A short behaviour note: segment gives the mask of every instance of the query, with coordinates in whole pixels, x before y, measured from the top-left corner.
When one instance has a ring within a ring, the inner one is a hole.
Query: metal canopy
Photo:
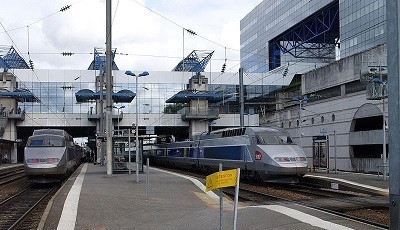
[[[183,90],[185,91],[181,91],[174,95],[165,102],[168,103],[186,103],[192,100],[199,99],[208,100],[208,102],[213,103],[220,102],[224,100],[226,100],[232,97],[233,95],[234,94],[213,93],[206,91],[201,91]]]
[[[106,65],[106,57],[105,50],[102,48],[96,48],[95,46],[94,51],[94,59],[88,68],[88,70],[100,70],[105,71]],[[113,49],[112,52],[112,70],[120,70],[114,61],[114,60],[116,49]]]
[[[75,93],[75,95],[77,102],[86,102],[100,99],[100,94],[101,93],[97,92],[96,93],[89,89],[82,89]],[[132,102],[132,101],[136,95],[135,93],[129,90],[121,90],[116,93],[112,92],[112,99],[117,103],[128,103]],[[103,92],[103,98],[106,98],[106,94],[107,93]]]
[[[30,68],[26,62],[17,52],[12,45],[11,47],[5,46],[0,46],[0,67],[6,69],[28,69]],[[7,52],[5,55],[3,53]]]
[[[14,98],[18,101],[21,102],[36,102],[40,101],[35,95],[28,90],[24,89],[16,89],[15,91],[11,92],[6,90],[4,91],[0,91],[0,98]]]
[[[334,1],[334,2],[312,15],[306,19],[270,41],[269,49],[270,63],[270,69],[280,66],[280,51],[284,54],[288,53],[297,58],[323,58],[330,59],[335,58],[335,48],[338,43],[339,39],[339,1]]]
[[[197,73],[204,72],[204,70],[212,56],[214,52],[215,51],[197,50],[193,50],[188,56],[181,61],[179,63],[172,71],[191,72],[195,72]]]

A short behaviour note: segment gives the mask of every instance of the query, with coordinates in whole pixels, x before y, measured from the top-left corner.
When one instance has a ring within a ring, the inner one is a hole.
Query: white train
[[[24,156],[25,174],[30,181],[34,183],[45,183],[60,182],[77,168],[81,162],[83,152],[81,147],[75,145],[72,137],[66,131],[58,129],[42,129],[34,131],[32,136],[28,138],[27,144],[24,150]]]
[[[217,130],[210,133],[200,135],[192,140],[186,141],[161,144],[146,147],[145,152],[145,156],[149,157],[153,163],[168,165],[184,168],[198,169],[210,172],[217,171],[220,163],[222,163],[224,169],[237,168],[241,168],[241,174],[245,177],[265,182],[292,183],[298,182],[298,178],[304,176],[307,172],[307,161],[306,156],[302,149],[294,143],[288,133],[282,130],[262,127],[245,127],[241,128],[232,128]]]

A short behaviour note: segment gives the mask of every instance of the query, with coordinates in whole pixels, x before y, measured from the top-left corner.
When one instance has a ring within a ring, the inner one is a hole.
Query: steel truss
[[[9,50],[7,51],[6,55],[4,55],[0,54],[0,67],[7,70],[10,69],[28,69],[30,68],[26,62],[17,52],[12,45],[9,49],[8,48],[7,46],[2,46],[0,49],[2,51]]]
[[[95,46],[94,51],[94,59],[88,68],[88,70],[101,70],[105,71],[106,65],[106,54],[104,49],[102,48],[96,48]],[[116,53],[116,49],[114,49],[113,48],[111,58],[112,56],[112,70],[120,70],[114,61],[115,53]]]
[[[339,40],[339,1],[336,1],[320,10],[302,22],[289,29],[289,30],[270,41],[269,51],[272,65],[275,68],[279,66],[281,51],[284,55],[287,53],[297,58],[317,58],[330,59],[335,58],[335,48],[338,44]]]
[[[193,50],[188,56],[181,61],[179,63],[172,71],[191,72],[199,73],[200,72],[204,72],[204,70],[212,56],[214,52],[215,51],[197,50]]]

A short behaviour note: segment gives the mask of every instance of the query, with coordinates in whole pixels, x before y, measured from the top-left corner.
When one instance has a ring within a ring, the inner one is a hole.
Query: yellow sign
[[[214,173],[206,177],[206,191],[208,191],[220,188],[232,186],[235,186],[237,181],[237,169],[232,169],[234,170],[228,170]]]

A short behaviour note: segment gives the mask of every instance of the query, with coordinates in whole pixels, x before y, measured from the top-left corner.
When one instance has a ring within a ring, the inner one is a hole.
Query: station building
[[[276,1],[264,0],[241,20],[241,66],[245,73],[244,80],[245,112],[244,125],[280,127],[289,131],[306,152],[310,166],[351,171],[374,172],[381,170],[384,138],[383,123],[387,118],[387,107],[384,92],[377,96],[371,95],[374,85],[371,79],[378,78],[385,82],[386,53],[385,0],[319,0],[282,0]],[[100,110],[98,99],[84,101],[76,98],[77,93],[87,92],[95,94],[99,91],[100,70],[47,70],[9,69],[3,71],[2,88],[6,91],[1,95],[2,111],[7,115],[0,125],[4,130],[0,145],[0,152],[9,154],[12,162],[21,162],[24,142],[34,129],[61,127],[76,137],[92,137],[101,132],[99,125]],[[222,100],[209,104],[201,116],[192,116],[192,119],[203,121],[197,130],[189,130],[188,101],[181,102],[170,99],[188,89],[189,82],[196,73],[183,69],[177,72],[150,72],[150,76],[139,78],[137,93],[135,79],[126,75],[125,71],[113,70],[113,92],[138,97],[138,112],[134,100],[114,103],[113,118],[114,130],[132,128],[138,115],[139,134],[173,134],[179,139],[189,138],[190,133],[240,125],[239,90],[238,73],[207,73],[199,71],[208,80],[208,92],[222,95]],[[360,81],[360,71],[366,68],[374,71]],[[28,91],[28,95],[10,95],[6,92]],[[189,107],[196,107],[196,103],[192,100]],[[205,108],[199,100],[198,107]],[[224,94],[233,96],[228,98]]]
[[[258,105],[265,108],[266,113],[260,115],[260,125],[265,126],[281,127],[289,131],[306,152],[310,165],[331,170],[337,169],[350,171],[369,172],[383,171],[384,164],[382,159],[384,150],[383,143],[387,144],[388,139],[383,127],[391,127],[387,124],[386,75],[386,0],[322,0],[318,1],[308,0],[282,0],[276,1],[264,0],[241,20],[241,67],[250,72],[265,72],[267,82],[269,77],[287,79],[282,81],[290,81],[295,78],[301,79],[296,88],[283,88],[276,98],[275,104],[270,102]]]
[[[184,140],[197,133],[208,132],[214,129],[229,127],[240,126],[239,105],[239,81],[237,73],[204,73],[156,71],[150,72],[148,76],[138,78],[137,87],[135,77],[127,76],[124,70],[113,70],[113,108],[112,112],[113,132],[125,132],[129,129],[134,129],[137,115],[138,119],[139,135],[174,135],[177,140]],[[12,69],[7,70],[3,69],[1,74],[0,87],[4,90],[0,91],[0,102],[4,116],[0,125],[3,132],[0,138],[0,154],[7,154],[11,162],[23,162],[23,148],[28,137],[38,128],[62,128],[75,137],[89,137],[89,145],[96,150],[96,135],[101,134],[100,125],[101,105],[98,99],[100,71],[96,70],[84,70]],[[244,100],[252,100],[266,93],[270,93],[279,89],[282,85],[257,85],[251,84],[254,80],[259,81],[264,76],[253,72],[244,82],[246,95]],[[259,126],[259,115],[251,105],[245,107],[244,125],[249,126]],[[189,94],[185,93],[190,87],[192,81],[202,87],[191,90]],[[196,128],[191,130],[190,125],[191,121],[196,121]],[[104,96],[103,113],[107,110]],[[136,111],[136,96],[138,101],[138,110]],[[105,96],[106,85],[103,92]],[[206,97],[208,104],[204,103]],[[189,96],[191,100],[185,100]]]

